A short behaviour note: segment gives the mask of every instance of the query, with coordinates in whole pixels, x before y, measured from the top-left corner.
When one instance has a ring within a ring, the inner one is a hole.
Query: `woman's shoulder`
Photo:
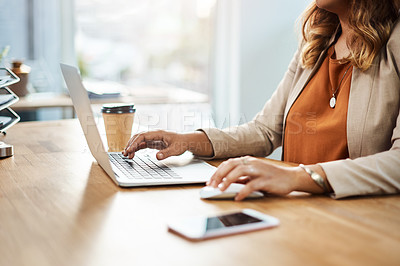
[[[399,54],[400,48],[400,18],[399,20],[398,18],[393,27],[392,32],[388,40],[386,45],[386,49],[383,49],[384,57],[391,66],[395,66],[397,67],[391,68],[395,70],[398,77],[400,78],[400,71],[399,73],[400,65],[400,52]]]
[[[393,27],[392,32],[389,38],[388,43],[388,47],[395,49],[397,49],[396,52],[398,52],[400,48],[400,18],[398,19],[397,19]]]

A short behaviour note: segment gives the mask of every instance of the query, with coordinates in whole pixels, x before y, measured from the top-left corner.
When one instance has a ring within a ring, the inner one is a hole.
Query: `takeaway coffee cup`
[[[118,152],[122,151],[125,147],[131,136],[133,122],[136,109],[134,108],[134,104],[104,104],[101,110],[103,117],[105,125],[108,147],[108,152]]]

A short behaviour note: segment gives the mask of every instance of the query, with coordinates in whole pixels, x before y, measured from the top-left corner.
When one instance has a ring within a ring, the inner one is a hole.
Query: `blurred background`
[[[249,121],[260,110],[276,88],[284,74],[298,44],[298,31],[295,26],[296,20],[311,0],[288,1],[256,0],[48,0],[0,0],[0,49],[10,46],[9,52],[0,64],[9,68],[14,60],[21,60],[31,68],[29,75],[28,94],[21,97],[20,103],[14,107],[24,121],[35,120],[50,120],[74,117],[74,112],[66,112],[60,95],[68,95],[60,71],[58,63],[62,62],[78,66],[85,81],[124,95],[130,95],[132,100],[139,105],[143,103],[143,110],[151,110],[151,104],[182,105],[201,104],[201,112],[208,112],[206,116],[216,126],[221,128]],[[40,108],[27,108],[36,102],[41,102]],[[51,101],[53,105],[45,105],[46,101]],[[59,107],[55,104],[60,99]]]

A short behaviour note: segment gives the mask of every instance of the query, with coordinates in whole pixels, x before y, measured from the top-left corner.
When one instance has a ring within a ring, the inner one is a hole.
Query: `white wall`
[[[263,106],[272,94],[281,80],[298,45],[298,34],[295,29],[296,20],[311,0],[282,0],[278,1],[266,0],[220,0],[217,12],[217,17],[223,8],[239,9],[231,10],[232,14],[229,20],[222,21],[222,29],[216,30],[216,38],[217,48],[215,58],[218,63],[214,72],[214,82],[213,108],[217,127],[223,127],[228,124],[223,122],[229,117],[230,121],[229,126],[246,122],[252,119],[257,112],[261,110]],[[218,44],[224,44],[230,52],[228,56],[224,57],[219,56]],[[237,28],[235,34],[226,35],[222,31],[232,31],[232,26]],[[277,151],[272,158],[279,158],[281,152]],[[231,64],[232,60],[237,62],[237,66]],[[220,68],[224,61],[226,68]],[[232,81],[224,84],[224,80]],[[221,2],[226,4],[221,6]]]
[[[308,0],[282,0],[278,1],[264,0],[243,0],[241,4],[240,53],[240,110],[249,121],[263,106],[265,102],[272,94],[283,76],[292,57],[298,45],[298,38],[295,32],[295,21],[310,1]]]

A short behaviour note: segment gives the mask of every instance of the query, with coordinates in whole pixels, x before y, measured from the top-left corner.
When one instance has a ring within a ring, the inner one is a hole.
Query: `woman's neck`
[[[350,33],[350,28],[348,24],[348,20],[347,16],[339,16],[339,20],[341,25],[342,32],[335,45],[335,49],[336,59],[341,59],[346,58],[350,55],[350,51],[347,45],[347,40],[349,39]]]

